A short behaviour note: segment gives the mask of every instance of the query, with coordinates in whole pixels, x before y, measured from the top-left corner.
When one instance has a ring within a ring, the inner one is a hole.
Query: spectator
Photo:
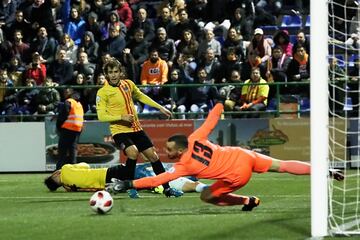
[[[208,112],[220,98],[218,90],[215,86],[209,85],[213,83],[213,81],[207,77],[207,71],[203,68],[199,68],[197,72],[197,83],[204,84],[204,86],[192,87],[187,93],[187,104],[178,106],[178,110],[181,114],[188,110],[188,111],[192,113],[189,118],[203,118],[203,114],[200,113]]]
[[[292,59],[283,52],[283,48],[279,46],[275,46],[273,49],[271,59],[269,59],[269,63],[267,67],[266,77],[268,82],[287,82],[287,70]],[[271,85],[270,89],[269,98],[272,98],[275,94],[275,89],[276,85]],[[286,92],[285,85],[281,85],[280,88],[280,92],[286,94]]]
[[[94,80],[93,82],[96,65],[88,61],[88,57],[86,52],[80,52],[78,58],[77,64],[75,64],[74,69],[74,75],[82,74],[84,77],[88,85],[90,82],[90,85],[94,84]]]
[[[187,1],[186,8],[188,10],[188,14],[198,21],[203,23],[207,22],[208,18],[207,0],[189,0],[191,1]]]
[[[114,27],[119,29],[119,36],[125,38],[127,34],[129,29],[126,28],[125,24],[121,22],[117,11],[111,11],[108,16],[107,21],[102,22],[101,27],[102,37],[101,39],[102,41],[108,39],[110,36],[110,32],[112,27],[113,28]]]
[[[223,78],[223,74],[221,71],[221,64],[215,56],[213,49],[209,48],[206,53],[205,58],[204,60],[199,63],[199,67],[205,69],[205,70],[207,74],[207,78],[211,80],[212,82],[217,83],[221,83],[225,81]]]
[[[132,36],[135,30],[139,28],[144,30],[144,40],[148,42],[149,43],[151,43],[155,36],[155,28],[153,23],[147,16],[147,12],[145,8],[144,7],[140,7],[137,12],[137,15],[132,25],[130,36]]]
[[[59,52],[59,50],[64,50],[65,52],[65,57],[71,64],[75,64],[77,60],[78,48],[78,47],[70,36],[71,35],[65,34],[63,35],[60,43],[57,47],[56,52]]]
[[[117,9],[116,9],[118,13],[120,21],[124,23],[127,29],[130,29],[133,21],[132,11],[130,7],[128,2],[125,0],[117,0]]]
[[[36,52],[32,54],[32,59],[31,63],[27,66],[27,69],[25,74],[25,78],[27,79],[29,78],[34,80],[37,86],[42,86],[44,83],[46,77],[47,71],[45,64],[41,63],[41,55],[38,53]]]
[[[102,48],[101,46],[102,52],[108,53],[113,57],[120,59],[122,56],[123,51],[126,45],[125,39],[124,37],[120,35],[120,30],[119,26],[111,26],[110,29],[110,33],[109,38],[103,41],[102,44]]]
[[[134,65],[134,72],[133,81],[138,84],[140,84],[140,80],[141,66],[145,61],[149,54],[148,49],[148,42],[145,41],[144,36],[144,30],[143,30],[139,28],[134,31],[134,37],[130,40],[125,49],[127,51],[131,51],[128,53],[131,53],[134,61],[133,63]]]
[[[168,80],[168,67],[166,62],[160,58],[157,49],[150,50],[149,59],[144,62],[141,73],[141,85],[156,85],[159,87],[144,87],[143,92],[155,101],[159,103],[159,104],[163,104],[162,93],[161,94],[162,88],[159,86],[165,84]],[[148,112],[154,110],[145,104],[143,112]]]
[[[150,47],[150,49],[157,49],[159,54],[159,57],[163,60],[167,62],[169,68],[171,68],[173,64],[176,55],[176,51],[175,44],[173,40],[168,38],[167,35],[165,28],[161,27],[157,29],[157,33],[155,38]]]
[[[229,48],[227,52],[227,55],[225,60],[221,63],[222,81],[223,82],[227,82],[227,79],[230,79],[231,75],[234,70],[238,71],[240,73],[241,71],[242,63],[238,57],[238,56],[236,53],[236,49],[230,48]]]
[[[159,57],[159,54],[157,49],[152,49],[154,50],[151,50],[149,55],[149,59],[144,62],[143,67],[141,73],[141,84],[144,85],[161,85],[167,82],[169,80],[167,79],[168,73],[168,68],[166,62]]]
[[[5,26],[5,33],[6,39],[11,40],[13,40],[13,34],[15,31],[16,30],[21,30],[23,34],[23,38],[24,42],[29,43],[30,43],[31,40],[33,35],[32,36],[31,29],[31,24],[24,19],[24,15],[23,11],[19,10],[17,10],[15,15],[15,19],[8,24],[10,25]]]
[[[287,30],[279,30],[281,31],[277,31],[274,35],[273,40],[275,46],[280,46],[285,54],[290,57],[292,57],[292,51],[293,45],[290,41],[290,39],[289,34]]]
[[[16,8],[16,1],[6,0],[2,0],[0,6],[0,27],[8,25],[15,20]]]
[[[87,17],[87,20],[85,24],[85,31],[88,31],[93,33],[94,37],[94,41],[99,43],[102,39],[102,35],[101,26],[98,20],[98,15],[94,12],[90,12]],[[96,0],[95,2],[97,2]]]
[[[110,54],[106,52],[103,52],[100,58],[100,60],[96,66],[95,75],[94,73],[95,77],[97,77],[102,74],[103,74],[103,66],[112,58]]]
[[[20,57],[16,56],[13,56],[10,61],[9,64],[8,70],[8,74],[10,78],[14,85],[15,86],[22,86],[23,84],[23,78],[25,70],[25,67],[21,61]]]
[[[45,27],[45,28],[48,32],[50,36],[54,36],[56,31],[55,28],[55,24],[53,20],[52,12],[51,7],[51,1],[39,0],[34,0],[29,10],[30,10],[30,16],[28,20],[30,21],[32,27],[33,33],[37,33],[40,27]]]
[[[294,56],[297,46],[298,45],[302,45],[305,49],[308,54],[310,54],[310,43],[308,38],[307,40],[304,30],[299,30],[296,36],[296,42],[294,43],[293,50],[293,54]]]
[[[40,27],[37,32],[37,37],[33,39],[33,40],[30,45],[31,51],[34,52],[38,52],[42,57],[42,62],[46,64],[48,66],[54,61],[56,52],[56,47],[57,43],[55,39],[53,37],[49,36],[45,27]]]
[[[289,65],[287,73],[288,79],[290,81],[309,81],[310,75],[310,57],[308,53],[307,55],[305,48],[301,45],[297,45],[295,50],[296,52],[293,57]],[[294,85],[291,85],[291,87],[290,92],[294,94],[299,94],[303,96],[309,96],[309,86],[307,85],[302,85],[298,86]]]
[[[266,11],[263,8],[257,7],[255,8],[255,12],[253,24],[253,28],[258,28],[262,26],[276,26],[276,17],[270,13]]]
[[[195,79],[197,64],[194,58],[189,58],[185,55],[181,53],[179,53],[177,58],[176,60],[176,64],[174,64],[173,68],[179,69],[179,76],[181,80],[182,78],[183,83],[194,83]]]
[[[177,46],[177,52],[180,53],[184,54],[188,58],[196,59],[196,58],[198,55],[198,50],[199,44],[193,32],[189,29],[185,29],[182,34],[180,41]]]
[[[197,58],[199,59],[204,58],[207,49],[209,48],[213,49],[214,53],[216,57],[220,57],[221,55],[221,45],[219,41],[218,41],[214,38],[215,36],[212,29],[206,29],[204,30],[205,34],[205,39],[201,41],[199,45],[198,50]]]
[[[88,18],[91,14],[94,18],[96,15],[96,20],[98,20],[100,22],[106,19],[107,16],[109,11],[111,11],[112,7],[112,3],[107,0],[96,0],[92,1],[89,1],[91,11],[88,15]]]
[[[95,64],[98,62],[99,56],[99,43],[95,41],[95,38],[93,33],[89,31],[86,31],[83,37],[83,39],[79,47],[80,52],[84,52],[87,54],[89,62]]]
[[[264,34],[262,28],[258,28],[254,30],[254,35],[248,47],[247,48],[247,63],[251,68],[254,67],[259,67],[263,77],[266,70],[267,62],[271,55],[271,47],[268,42],[264,38]],[[248,75],[245,77],[242,78],[245,79],[249,76]],[[246,71],[245,73],[249,72],[250,71]]]
[[[157,29],[161,27],[165,29],[169,37],[175,35],[169,31],[174,30],[174,25],[175,27],[176,23],[173,19],[171,15],[171,11],[169,7],[168,6],[164,6],[161,10],[160,16],[159,16],[155,22],[155,29]]]
[[[241,95],[241,91],[242,87],[240,86],[229,85],[221,88],[219,92],[222,98],[225,99],[224,106],[225,111],[233,111],[236,105],[240,103]],[[231,73],[230,79],[226,81],[231,84],[232,83],[236,84],[243,83],[242,79],[241,78],[241,73],[237,70],[233,70]],[[231,115],[227,116],[230,117],[230,116]]]
[[[264,9],[265,11],[270,13],[276,16],[277,17],[280,13],[282,9],[282,0],[261,0],[257,2],[256,7],[258,7]]]
[[[181,9],[185,9],[186,5],[185,1],[183,0],[164,0],[159,6],[157,11],[159,16],[160,14],[158,13],[166,7],[170,10],[170,15],[172,19],[176,22],[178,22],[178,14]]]
[[[27,88],[21,89],[17,94],[17,98],[18,106],[15,110],[16,114],[23,115],[31,115],[35,113],[37,109],[36,99],[39,92],[39,88],[36,88],[36,84],[34,80],[30,78],[27,78],[25,82],[25,86],[29,88]],[[32,120],[34,119],[28,118],[25,119]]]
[[[14,110],[16,107],[16,92],[14,88],[10,88],[14,86],[12,81],[11,80],[8,75],[7,68],[6,70],[5,66],[1,66],[0,69],[0,113],[1,115],[5,115],[14,114]],[[7,117],[5,118],[1,118],[0,121],[12,121],[13,119]]]
[[[85,32],[85,22],[81,16],[80,15],[79,11],[76,7],[72,7],[71,10],[70,14],[70,18],[65,21],[64,24],[64,33],[69,35],[76,45],[79,45]]]
[[[37,101],[36,99],[37,105],[37,112],[34,114],[46,114],[53,115],[56,113],[58,104],[60,101],[60,94],[57,89],[54,88],[55,84],[53,82],[51,78],[47,77],[44,84],[45,88],[40,89],[39,93],[37,96]]]
[[[174,39],[175,42],[183,37],[183,32],[186,30],[191,30],[192,33],[196,34],[195,38],[199,40],[200,36],[196,35],[201,33],[199,25],[192,19],[190,19],[186,10],[187,9],[180,9],[178,13],[179,22],[172,28],[170,32],[175,35],[169,35],[170,38]]]
[[[228,49],[235,49],[235,52],[239,61],[244,62],[245,60],[245,56],[246,46],[245,41],[242,40],[242,37],[236,29],[232,27],[230,27],[227,33],[227,36],[224,42],[222,49],[222,59],[226,59]]]
[[[360,49],[360,32],[356,33],[352,33],[350,37],[351,38],[349,38],[345,41],[345,45],[350,49],[356,50]]]
[[[59,49],[56,55],[56,59],[55,60],[49,67],[48,71],[48,75],[52,77],[53,81],[59,85],[67,85],[71,83],[73,76],[73,66],[67,58],[66,60],[66,51],[63,49]]]
[[[234,28],[243,38],[246,41],[250,41],[251,39],[252,20],[246,18],[245,12],[243,8],[237,7],[239,8],[236,8],[230,20],[231,23],[230,28]]]
[[[22,62],[28,62],[31,60],[30,47],[27,43],[25,43],[22,41],[23,37],[21,30],[15,30],[14,35],[13,37],[14,41],[12,45],[12,51],[14,56],[19,56]]]
[[[266,109],[269,90],[269,86],[267,84],[263,85],[256,85],[261,82],[263,84],[267,82],[261,77],[259,68],[253,68],[251,74],[251,78],[243,83],[251,85],[243,85],[241,93],[240,106],[235,106],[235,110],[242,111],[261,111]],[[259,117],[259,113],[249,113],[245,116],[252,118]]]

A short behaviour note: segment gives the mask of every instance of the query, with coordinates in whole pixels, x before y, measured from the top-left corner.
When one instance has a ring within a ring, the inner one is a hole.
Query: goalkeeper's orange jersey
[[[119,86],[115,87],[108,84],[105,84],[102,88],[98,90],[96,100],[96,108],[99,121],[110,122],[110,130],[113,135],[120,133],[135,132],[142,130],[137,114],[134,104],[133,99],[141,102],[148,105],[159,109],[161,106],[146,95],[140,91],[140,89],[130,80],[120,80]],[[125,123],[120,121],[123,114],[132,114],[134,117],[134,122],[130,127]]]
[[[271,158],[267,156],[248,150],[238,147],[224,147],[211,143],[207,138],[210,133],[216,125],[223,110],[223,105],[219,103],[214,108],[209,114],[202,126],[189,136],[188,141],[188,149],[181,157],[180,161],[174,164],[173,168],[164,173],[156,176],[139,179],[133,182],[135,188],[149,188],[157,186],[182,176],[194,176],[198,178],[221,180],[239,186],[245,185],[250,178],[253,171],[258,172],[265,172],[271,167]]]
[[[60,177],[64,188],[69,191],[94,191],[106,188],[105,187],[107,168],[101,168],[91,169],[87,163],[80,163],[76,164],[65,164],[61,169],[61,173]]]

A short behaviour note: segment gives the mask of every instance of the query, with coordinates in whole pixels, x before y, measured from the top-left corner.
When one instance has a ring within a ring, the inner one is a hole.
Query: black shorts
[[[106,183],[110,183],[111,182],[111,178],[116,178],[122,180],[130,179],[129,178],[127,169],[125,165],[117,165],[112,167],[111,167],[107,169],[106,179]]]
[[[135,145],[137,148],[139,152],[143,152],[145,150],[154,146],[150,139],[144,131],[140,131],[136,132],[122,133],[114,135],[113,138],[117,147],[124,151],[124,150],[130,146]]]

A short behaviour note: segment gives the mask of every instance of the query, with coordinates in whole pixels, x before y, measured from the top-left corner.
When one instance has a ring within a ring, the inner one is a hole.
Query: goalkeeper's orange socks
[[[280,161],[279,173],[280,172],[284,172],[297,175],[309,175],[311,170],[311,165],[308,163],[300,161],[288,160],[290,161]]]

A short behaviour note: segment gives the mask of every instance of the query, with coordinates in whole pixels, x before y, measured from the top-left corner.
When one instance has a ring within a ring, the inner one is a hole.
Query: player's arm
[[[108,102],[108,98],[106,94],[104,89],[100,89],[97,93],[96,100],[96,106],[97,114],[99,121],[106,122],[112,122],[122,120],[121,115],[118,116],[110,115],[107,109]]]
[[[147,177],[131,181],[122,181],[115,179],[116,180],[111,179],[113,183],[107,185],[107,190],[113,191],[116,192],[121,192],[128,189],[133,188],[140,189],[153,188],[173,180],[183,176],[187,176],[192,174],[188,172],[187,172],[185,168],[180,164],[182,163],[176,163],[175,165],[166,172],[160,174],[152,177]]]
[[[158,109],[165,115],[168,117],[172,117],[172,113],[167,109],[153,100],[148,96],[141,91],[134,83],[133,86],[133,97],[137,100],[145,104]]]
[[[217,103],[213,109],[210,112],[207,117],[205,121],[201,126],[200,128],[199,128],[195,131],[189,136],[189,139],[194,138],[199,139],[206,138],[215,127],[222,113],[224,108],[222,104],[221,103]]]

